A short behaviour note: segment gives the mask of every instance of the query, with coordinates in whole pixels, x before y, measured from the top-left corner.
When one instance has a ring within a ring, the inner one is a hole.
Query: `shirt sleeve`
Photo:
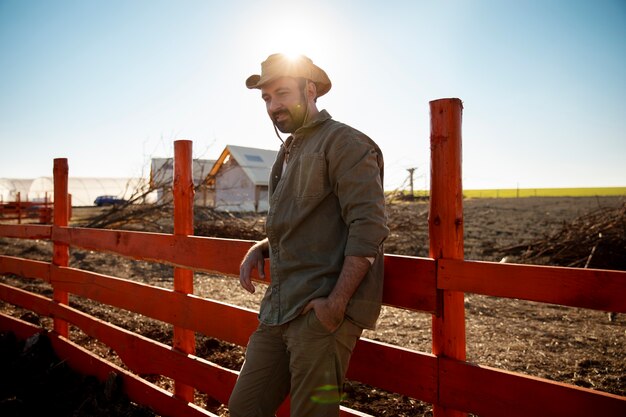
[[[334,190],[341,206],[342,217],[349,229],[348,238],[344,254],[346,256],[376,257],[380,251],[382,244],[389,232],[386,225],[385,204],[383,185],[383,160],[381,151],[368,137],[353,130],[340,137],[331,165],[331,177],[334,181]]]

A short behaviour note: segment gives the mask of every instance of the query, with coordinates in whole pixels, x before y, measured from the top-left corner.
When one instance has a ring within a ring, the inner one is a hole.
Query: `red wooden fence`
[[[21,224],[23,220],[37,218],[40,224],[48,224],[51,222],[52,210],[50,202],[48,201],[47,194],[44,202],[21,201],[21,193],[18,192],[15,201],[6,202],[0,201],[0,221],[16,220],[17,224]]]
[[[44,239],[54,241],[54,253],[51,263],[0,255],[0,273],[49,282],[55,290],[51,299],[0,283],[0,299],[54,319],[54,330],[50,335],[55,351],[78,371],[105,379],[111,370],[121,374],[128,397],[166,416],[206,416],[212,414],[191,403],[194,388],[225,404],[238,374],[194,355],[193,337],[196,332],[244,346],[257,323],[256,312],[192,295],[193,270],[238,275],[239,261],[253,242],[192,236],[193,185],[190,180],[191,142],[178,140],[175,144],[175,234],[164,234],[68,227],[67,160],[55,159],[55,213],[53,225],[0,225],[0,236],[23,239]],[[457,98],[431,101],[431,130],[432,174],[429,224],[431,258],[385,255],[384,304],[432,314],[433,320],[433,353],[419,352],[362,338],[356,346],[348,373],[348,378],[433,404],[434,416],[462,416],[469,412],[485,417],[492,416],[606,416],[626,416],[626,397],[465,362],[465,325],[463,298],[465,292],[626,313],[626,272],[463,261],[463,231],[461,169],[461,102]],[[68,267],[68,247],[112,253],[136,259],[163,263],[175,266],[174,290],[167,289]],[[168,346],[90,316],[67,305],[70,293],[172,324],[176,330],[172,347]],[[130,372],[104,360],[72,342],[68,322],[115,350]],[[13,331],[23,339],[42,329],[20,320],[0,313],[0,329]],[[137,375],[158,374],[175,380],[174,393],[163,390]],[[342,416],[364,416],[359,412],[342,407]],[[283,407],[279,415],[287,415],[287,408]]]

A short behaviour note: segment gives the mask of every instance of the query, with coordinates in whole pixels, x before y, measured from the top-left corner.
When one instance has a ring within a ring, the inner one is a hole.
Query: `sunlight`
[[[282,53],[292,58],[302,55],[309,57],[317,64],[334,61],[330,57],[335,55],[336,51],[333,47],[338,39],[343,39],[341,29],[324,9],[314,10],[305,7],[305,3],[276,0],[270,2],[274,7],[259,7],[258,18],[253,21],[248,21],[240,26],[245,29],[238,33],[243,39],[242,43],[245,49],[244,55],[252,57],[257,60],[261,60],[274,53]],[[323,31],[315,30],[322,20],[326,23]],[[250,42],[251,37],[255,38],[254,42]]]
[[[286,50],[284,50],[280,51],[284,54],[289,61],[295,61],[300,58],[303,54],[299,52]]]

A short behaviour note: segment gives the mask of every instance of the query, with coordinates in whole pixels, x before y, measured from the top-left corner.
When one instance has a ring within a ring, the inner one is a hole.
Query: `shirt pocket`
[[[324,194],[325,182],[326,162],[324,153],[301,154],[299,167],[297,175],[296,199],[312,199],[319,198]]]

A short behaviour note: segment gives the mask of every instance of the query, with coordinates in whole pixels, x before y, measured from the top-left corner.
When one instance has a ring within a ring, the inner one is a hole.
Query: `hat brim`
[[[255,74],[250,76],[246,80],[246,85],[248,89],[261,89],[265,85],[270,83],[282,77],[280,76],[271,77],[267,77],[263,81],[261,75]],[[331,88],[331,83],[329,79],[327,82],[319,81],[314,81],[310,80],[316,85],[317,93],[317,97],[320,97],[326,94]]]

